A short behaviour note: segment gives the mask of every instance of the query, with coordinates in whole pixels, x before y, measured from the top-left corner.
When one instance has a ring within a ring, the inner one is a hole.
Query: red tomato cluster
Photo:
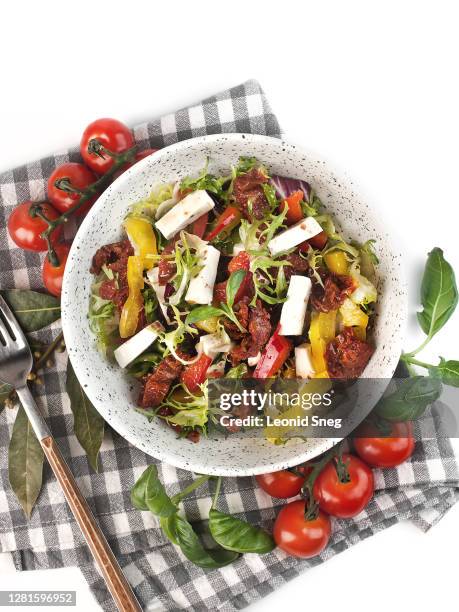
[[[41,252],[47,250],[47,243],[41,235],[48,226],[42,215],[51,221],[58,219],[61,214],[69,213],[79,202],[83,192],[113,166],[114,160],[111,154],[121,154],[134,146],[134,138],[130,129],[118,120],[106,118],[93,121],[84,131],[80,145],[80,152],[84,163],[65,163],[56,168],[48,180],[48,202],[40,203],[39,214],[28,214],[34,202],[27,201],[20,204],[14,209],[8,220],[9,235],[16,245],[22,249]],[[67,244],[58,242],[63,227],[59,224],[50,235],[50,240],[59,260],[59,265],[54,267],[47,256],[44,261],[42,273],[44,286],[53,295],[60,297],[65,266],[70,248]],[[136,162],[153,153],[157,149],[148,149],[136,153],[133,163],[126,164],[112,176],[114,180]],[[79,216],[85,215],[98,197],[96,193],[74,213]],[[89,146],[90,142],[96,140],[103,148],[96,153]]]
[[[343,519],[351,518],[362,512],[374,495],[374,478],[372,468],[387,468],[394,467],[402,463],[412,455],[415,445],[412,422],[390,423],[391,431],[384,437],[377,437],[378,431],[374,425],[366,424],[359,429],[359,437],[354,440],[354,449],[358,456],[347,453],[342,455],[340,459],[331,459],[321,470],[312,483],[313,504],[317,504],[317,510],[309,515],[310,502],[302,498],[290,502],[281,509],[274,524],[273,533],[276,544],[287,553],[302,558],[310,558],[319,554],[326,548],[332,533],[331,516]],[[285,499],[298,496],[306,485],[308,476],[313,472],[313,466],[298,466],[294,471],[286,470],[256,476],[257,482],[262,489],[273,497]]]

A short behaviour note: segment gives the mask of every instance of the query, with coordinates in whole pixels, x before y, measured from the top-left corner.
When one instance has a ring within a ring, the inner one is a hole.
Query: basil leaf
[[[148,510],[159,517],[168,517],[176,513],[176,506],[167,494],[158,476],[158,471],[156,465],[152,464],[146,469],[137,481],[131,491],[131,501],[134,507],[140,510]]]
[[[390,421],[404,421],[416,419],[421,416],[427,407],[441,396],[442,384],[440,379],[428,376],[416,376],[409,378],[397,381],[397,389],[392,393],[382,398],[374,409],[380,417]]]
[[[459,361],[455,360],[449,360],[447,361],[442,358],[441,357],[439,365],[435,367],[430,369],[430,373],[434,376],[438,377],[446,384],[450,386],[459,387]]]
[[[225,549],[241,553],[255,553],[262,554],[270,552],[276,547],[273,538],[265,531],[233,516],[223,513],[215,509],[211,509],[209,513],[209,528],[212,535],[216,542]]]
[[[93,469],[97,472],[99,451],[103,440],[105,423],[101,416],[89,400],[79,382],[69,359],[67,365],[66,384],[66,388],[70,401],[70,405],[74,418],[74,432],[79,442],[87,454],[88,460]]]
[[[247,271],[245,270],[237,270],[231,274],[227,282],[226,289],[226,293],[227,303],[230,308],[234,307],[233,306],[236,295],[246,275]]]
[[[177,537],[175,530],[175,514],[167,517],[160,517],[160,525],[163,531],[166,536],[173,544],[178,545]]]
[[[219,316],[223,314],[221,309],[212,306],[204,305],[194,308],[187,316],[184,322],[188,325],[201,321],[205,320],[212,317]]]
[[[42,480],[44,453],[22,406],[20,406],[14,424],[8,452],[8,471],[10,484],[28,518],[29,518],[42,486]]]
[[[213,569],[225,566],[237,559],[239,555],[235,552],[219,548],[209,550],[205,549],[189,522],[178,514],[175,514],[169,523],[173,523],[173,532],[176,536],[177,542],[185,557],[200,567],[207,569]]]
[[[50,295],[29,290],[15,290],[2,290],[2,295],[13,311],[22,329],[25,333],[36,331],[52,323],[60,318],[61,314],[60,303],[58,299]]]
[[[421,285],[421,302],[423,307],[423,311],[417,313],[417,318],[422,329],[429,339],[433,337],[444,325],[453,313],[458,303],[458,292],[456,284],[454,272],[451,266],[443,257],[443,252],[440,248],[436,247],[429,253]]]

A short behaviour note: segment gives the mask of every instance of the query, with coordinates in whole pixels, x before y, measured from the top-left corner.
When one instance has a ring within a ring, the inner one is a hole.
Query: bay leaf
[[[2,381],[0,381],[0,412],[1,412],[5,405],[5,401],[7,400],[13,388],[12,386]]]
[[[81,445],[87,454],[89,462],[95,471],[98,471],[98,457],[100,448],[104,434],[104,420],[92,404],[86,395],[77,378],[70,361],[68,359],[66,382],[66,390],[70,399],[71,409],[74,416],[74,432]]]
[[[14,290],[3,290],[1,293],[13,311],[22,329],[25,333],[36,331],[49,325],[60,318],[61,314],[60,303],[58,299],[48,294],[37,292],[38,291],[13,289]]]
[[[8,471],[10,484],[24,511],[29,519],[42,485],[44,454],[40,444],[35,435],[23,407],[20,405],[14,424],[8,452]]]

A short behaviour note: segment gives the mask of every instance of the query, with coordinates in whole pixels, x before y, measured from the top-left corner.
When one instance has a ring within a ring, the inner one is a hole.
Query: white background
[[[86,124],[99,116],[113,116],[132,124],[168,112],[250,78],[257,78],[262,84],[289,140],[311,149],[333,161],[364,187],[405,253],[405,268],[410,284],[410,320],[405,346],[411,350],[421,341],[414,320],[422,268],[427,252],[435,245],[443,248],[448,259],[459,269],[457,170],[459,141],[457,71],[459,47],[455,1],[306,1],[279,0],[275,2],[176,2],[52,1],[30,2],[6,0],[2,3],[0,130],[1,140],[0,171],[76,143]],[[423,612],[457,600],[458,507],[426,536],[409,524],[393,527],[298,578],[252,608],[268,612],[288,603],[290,610],[334,608],[362,612],[370,607],[375,612],[411,607]],[[97,609],[77,568],[17,575],[1,554],[0,588],[78,589],[78,609],[88,611]],[[440,354],[459,359],[457,344],[458,318],[457,314],[422,357],[435,359]]]

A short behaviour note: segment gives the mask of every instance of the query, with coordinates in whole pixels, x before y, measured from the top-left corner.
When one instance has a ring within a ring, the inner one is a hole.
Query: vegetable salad
[[[147,199],[133,204],[123,223],[125,239],[99,248],[94,256],[91,269],[94,276],[89,308],[89,322],[100,349],[142,384],[137,408],[151,418],[161,418],[182,436],[195,441],[207,431],[208,421],[219,417],[209,413],[207,403],[207,380],[218,377],[266,379],[274,377],[355,379],[361,375],[373,352],[371,333],[373,306],[378,297],[373,278],[377,260],[372,239],[364,244],[344,240],[312,187],[305,181],[270,175],[268,169],[255,158],[242,157],[226,176],[212,176],[205,167],[197,177],[187,177],[176,183],[156,185]]]

